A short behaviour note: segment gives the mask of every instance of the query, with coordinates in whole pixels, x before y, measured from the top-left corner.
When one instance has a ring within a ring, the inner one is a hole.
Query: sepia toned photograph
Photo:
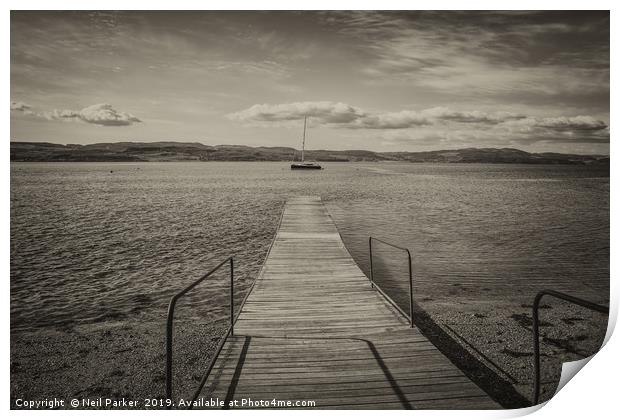
[[[585,360],[599,351],[607,334],[610,302],[610,11],[304,10],[298,11],[143,10],[139,11],[11,10],[10,21],[10,408],[14,410],[162,410],[211,409],[500,410],[532,407],[550,400],[558,389],[564,363]]]

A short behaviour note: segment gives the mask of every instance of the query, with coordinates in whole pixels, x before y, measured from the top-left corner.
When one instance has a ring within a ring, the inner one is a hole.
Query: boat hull
[[[292,163],[291,165],[291,169],[294,170],[319,170],[323,168],[319,165],[320,164],[315,163]]]

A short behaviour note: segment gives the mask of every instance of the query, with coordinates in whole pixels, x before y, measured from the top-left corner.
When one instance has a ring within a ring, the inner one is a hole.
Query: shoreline
[[[593,166],[599,168],[605,166],[610,167],[610,161],[574,162],[520,162],[466,161],[418,161],[396,160],[320,160],[316,159],[315,162],[326,164],[395,164],[418,165],[505,165],[550,166],[588,167]],[[47,163],[70,164],[76,163],[89,164],[143,164],[156,163],[160,164],[171,163],[198,163],[202,164],[215,163],[290,163],[292,160],[203,160],[193,159],[149,160],[15,160],[11,159],[9,163]]]
[[[193,161],[210,161],[243,162],[254,161],[289,162],[300,152],[292,147],[279,146],[267,147],[263,146],[223,145],[211,146],[196,142],[192,143],[174,142],[155,142],[151,143],[135,142],[98,143],[86,145],[12,141],[10,145],[11,150],[10,161],[52,161],[73,162],[77,161],[102,162]],[[504,163],[545,164],[609,164],[610,160],[609,155],[586,155],[549,152],[535,153],[512,148],[462,148],[456,149],[421,151],[412,152],[406,151],[334,150],[306,150],[305,155],[309,161],[332,162],[377,162],[390,161],[406,163]]]

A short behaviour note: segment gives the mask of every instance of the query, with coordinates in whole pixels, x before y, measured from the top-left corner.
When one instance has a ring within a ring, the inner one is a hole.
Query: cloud
[[[289,67],[278,62],[269,60],[255,61],[229,61],[221,60],[217,61],[209,60],[208,61],[202,62],[190,63],[193,65],[199,65],[203,69],[210,71],[237,72],[251,74],[264,77],[266,76],[281,79],[290,77],[291,71]]]
[[[609,143],[609,128],[584,132],[570,131],[561,131],[537,126],[534,119],[529,119],[529,123],[516,126],[506,123],[488,126],[456,124],[448,126],[432,127],[424,127],[416,129],[394,130],[381,131],[378,136],[385,144],[389,144],[399,149],[414,146],[422,146],[435,149],[446,149],[458,147],[514,147],[518,148],[552,144],[559,145],[579,144],[602,145]]]
[[[358,120],[353,124],[346,128],[386,129],[402,129],[427,125],[431,125],[434,123],[423,113],[410,110],[405,110],[397,112],[385,113],[369,114]]]
[[[339,102],[320,101],[316,102],[302,102],[278,104],[256,104],[247,109],[228,115],[228,119],[243,121],[266,122],[270,123],[300,120],[307,116],[312,122],[339,128],[393,129],[406,128],[416,126],[433,124],[426,117],[415,111],[408,110],[390,113],[373,113],[365,111],[358,107]]]
[[[443,122],[493,124],[497,124],[507,121],[527,118],[523,115],[505,112],[490,113],[479,111],[456,111],[441,106],[420,111],[410,110],[405,110],[394,112],[370,112],[357,107],[339,102],[319,101],[321,102],[303,102],[279,104],[257,104],[247,109],[228,115],[230,119],[242,121],[250,121],[271,123],[285,121],[300,120],[306,116],[321,124],[327,125],[338,128],[361,129],[403,129],[437,124]]]
[[[326,101],[318,102],[301,102],[271,105],[269,104],[256,104],[245,110],[227,115],[230,119],[242,121],[257,121],[270,122],[300,120],[305,116],[313,118],[323,124],[341,124],[352,123],[366,115],[361,109],[342,103],[338,103]]]
[[[141,120],[134,115],[114,109],[112,105],[108,104],[98,104],[90,106],[78,111],[65,109],[63,110],[56,109],[51,111],[35,111],[31,106],[21,102],[11,102],[11,110],[21,112],[25,114],[49,120],[68,121],[79,121],[91,124],[106,126],[126,126],[141,122]]]
[[[542,128],[547,128],[559,131],[596,131],[608,129],[608,125],[604,122],[596,119],[590,116],[576,116],[574,117],[543,118],[535,120],[535,125]]]
[[[365,12],[330,13],[325,24],[336,30],[366,57],[359,68],[366,77],[365,83],[374,86],[406,84],[434,92],[469,97],[481,95],[488,97],[509,98],[539,103],[543,100],[558,102],[558,98],[547,99],[551,96],[561,96],[565,103],[587,95],[605,104],[609,93],[609,15],[605,13],[485,12]]]
[[[286,122],[297,121],[309,116],[311,122],[337,129],[355,129],[380,130],[380,138],[391,144],[399,144],[406,143],[419,145],[439,141],[442,147],[446,144],[470,145],[474,144],[509,145],[526,145],[542,142],[577,143],[609,143],[609,128],[607,123],[594,117],[582,115],[576,116],[541,117],[501,111],[491,112],[476,110],[456,110],[445,107],[435,107],[422,110],[403,110],[395,112],[373,112],[340,102],[320,101],[277,104],[258,104],[244,110],[228,115],[230,119],[246,122],[256,122],[272,126]]]
[[[517,137],[540,141],[544,140],[549,141],[581,142],[588,143],[608,143],[610,138],[610,132],[608,124],[591,116],[585,116],[581,115],[572,117],[548,117],[544,118],[536,117],[530,117],[517,121],[513,121],[505,123],[501,127],[511,135]]]
[[[404,129],[451,122],[469,124],[498,124],[512,120],[524,119],[526,116],[518,114],[503,112],[491,113],[479,111],[458,111],[443,107],[436,107],[427,109],[421,111],[407,110],[396,112],[369,114],[357,121],[355,125],[350,125],[349,128],[388,129]]]
[[[126,126],[142,121],[130,113],[118,111],[109,104],[97,104],[85,108],[79,111],[67,110],[55,110],[44,114],[45,117],[51,120],[79,120],[87,123],[108,126]]]
[[[32,107],[26,103],[17,101],[18,102],[13,101],[15,102],[11,102],[11,111],[17,111],[25,113],[29,113],[32,112]]]
[[[464,123],[472,123],[495,124],[501,123],[506,121],[523,119],[527,118],[525,115],[506,112],[501,112],[491,113],[479,111],[457,111],[442,107],[435,107],[423,111],[423,114],[431,118],[438,120],[459,122]]]

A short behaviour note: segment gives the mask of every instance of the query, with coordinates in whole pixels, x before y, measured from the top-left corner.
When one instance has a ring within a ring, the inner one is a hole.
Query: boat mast
[[[301,160],[303,163],[304,159],[305,144],[306,128],[306,122],[307,116],[304,116],[304,126],[302,142],[302,147]]]

